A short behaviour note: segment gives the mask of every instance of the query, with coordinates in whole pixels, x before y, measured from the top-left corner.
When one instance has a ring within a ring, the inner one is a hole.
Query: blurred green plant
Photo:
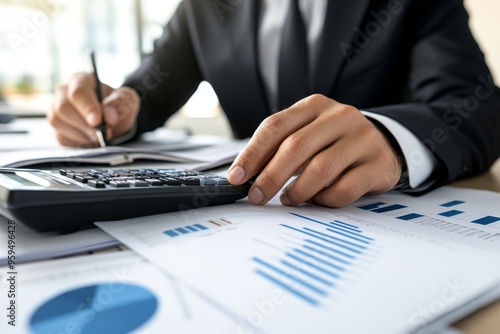
[[[17,93],[22,94],[32,94],[36,92],[34,81],[33,77],[29,75],[23,75],[15,84],[15,89]]]

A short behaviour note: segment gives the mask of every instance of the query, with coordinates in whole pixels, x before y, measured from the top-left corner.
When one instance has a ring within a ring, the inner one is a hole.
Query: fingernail
[[[97,117],[95,112],[91,112],[87,114],[86,119],[87,123],[91,126],[95,126],[97,121]]]
[[[255,187],[251,189],[248,195],[249,202],[252,204],[257,205],[261,204],[263,202],[264,198],[264,196],[262,192],[259,188]]]
[[[234,184],[238,184],[242,182],[245,176],[245,171],[242,166],[237,166],[233,168],[228,172],[228,179],[230,183]]]
[[[105,112],[108,123],[114,124],[118,123],[118,113],[115,107],[106,107],[105,110]]]
[[[292,206],[292,204],[286,193],[286,191],[284,191],[280,196],[280,200],[283,205],[288,206]]]

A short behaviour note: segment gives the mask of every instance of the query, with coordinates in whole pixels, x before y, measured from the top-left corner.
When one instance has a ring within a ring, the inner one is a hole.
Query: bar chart
[[[227,219],[223,218],[218,218],[220,219],[215,219],[209,220],[204,224],[198,224],[188,225],[172,229],[166,230],[163,233],[169,237],[175,238],[180,236],[208,230],[215,227],[220,227],[229,225],[233,225],[233,223]]]
[[[453,200],[440,204],[436,204],[433,206],[428,206],[415,208],[402,204],[377,201],[370,203],[357,206],[359,209],[376,213],[389,215],[401,220],[410,221],[427,217],[444,217],[448,218],[452,217],[472,224],[487,225],[491,225],[500,222],[500,215],[492,214],[487,214],[483,212],[474,212],[467,209],[467,201],[457,200]],[[412,212],[419,210],[421,212]]]
[[[289,246],[283,254],[277,258],[265,259],[258,257],[251,258],[255,265],[255,273],[262,278],[283,289],[302,301],[313,306],[319,306],[324,298],[329,297],[332,291],[336,289],[338,285],[352,269],[356,267],[356,262],[373,246],[375,239],[365,235],[363,231],[357,226],[336,220],[324,222],[307,216],[294,213],[289,214],[300,220],[308,222],[301,227],[293,226],[289,224],[280,224],[283,233],[289,235]],[[311,227],[311,222],[316,224]]]
[[[171,237],[179,237],[179,236],[197,232],[208,230],[208,227],[205,226],[201,224],[196,224],[192,225],[188,225],[183,227],[179,227],[174,229],[165,230],[163,233],[168,236]]]

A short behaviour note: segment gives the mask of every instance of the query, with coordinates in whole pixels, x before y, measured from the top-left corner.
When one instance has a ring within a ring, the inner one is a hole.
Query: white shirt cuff
[[[436,159],[433,155],[417,137],[405,127],[398,122],[386,116],[366,111],[361,111],[364,116],[371,118],[381,123],[394,137],[400,146],[407,165],[409,176],[409,183],[411,188],[416,188],[426,181],[431,175],[433,170],[438,164]]]

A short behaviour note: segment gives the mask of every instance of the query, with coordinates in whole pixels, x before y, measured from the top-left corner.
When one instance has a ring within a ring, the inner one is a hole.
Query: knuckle
[[[95,85],[93,79],[90,75],[86,74],[78,73],[80,74],[75,74],[69,82],[67,86],[67,94],[69,98],[83,95],[81,94],[86,94],[90,91],[93,91]]]
[[[304,192],[300,191],[298,191],[296,187],[292,184],[286,189],[286,193],[289,199],[294,203],[303,203],[309,199],[304,196]]]
[[[360,189],[360,187],[358,187],[349,182],[341,182],[335,185],[335,195],[336,201],[335,199],[336,206],[340,207],[344,207],[354,202],[361,197],[364,193]]]
[[[74,99],[75,98],[81,97],[84,96],[87,91],[87,89],[80,85],[73,85],[69,87],[68,94],[69,97]]]
[[[322,94],[313,94],[308,97],[307,97],[305,101],[308,103],[315,105],[319,105],[327,103],[331,100]]]
[[[369,127],[359,127],[356,132],[355,135],[360,144],[364,145],[364,149],[368,154],[372,155],[379,155],[381,152],[386,150],[380,150],[386,146],[384,139],[378,131],[379,130]]]
[[[317,111],[325,110],[326,106],[333,101],[327,97],[321,94],[314,94],[307,97],[299,102],[303,104],[303,107],[307,108],[308,110]]]
[[[275,114],[273,115],[268,117],[263,121],[259,127],[260,132],[269,133],[270,135],[273,133],[283,133],[285,132],[287,127],[287,123],[284,117],[280,114]]]
[[[239,154],[238,160],[245,162],[251,162],[259,160],[260,154],[259,154],[257,149],[250,145],[247,145],[243,151]]]
[[[136,92],[130,88],[129,87],[127,91],[121,91],[121,89],[116,91],[116,95],[112,94],[113,98],[105,103],[114,106],[118,109],[119,115],[122,119],[127,118],[135,119],[135,117],[139,111],[140,104],[140,100]]]
[[[321,159],[316,158],[312,159],[308,165],[308,168],[311,173],[317,177],[318,177],[324,180],[329,180],[331,171],[332,171],[331,164],[330,164],[322,159]]]
[[[275,178],[270,175],[268,171],[264,171],[259,175],[258,179],[259,183],[259,187],[264,193],[278,189],[281,187],[275,180]]]
[[[124,86],[124,87],[119,88],[118,91],[123,92],[124,96],[131,102],[135,103],[139,103],[140,99],[139,95],[136,90],[133,89],[129,87]]]
[[[350,119],[354,119],[358,117],[364,117],[358,109],[350,105],[345,104],[341,104],[337,109],[336,112],[338,115],[344,118]]]
[[[308,139],[300,135],[294,134],[285,139],[286,140],[282,143],[282,147],[286,155],[288,156],[292,155],[297,156],[304,156],[308,154],[310,145]]]
[[[72,108],[72,105],[67,99],[63,98],[65,99],[61,99],[55,102],[54,107],[54,111],[55,109],[56,113],[63,113],[64,111],[69,109]]]

